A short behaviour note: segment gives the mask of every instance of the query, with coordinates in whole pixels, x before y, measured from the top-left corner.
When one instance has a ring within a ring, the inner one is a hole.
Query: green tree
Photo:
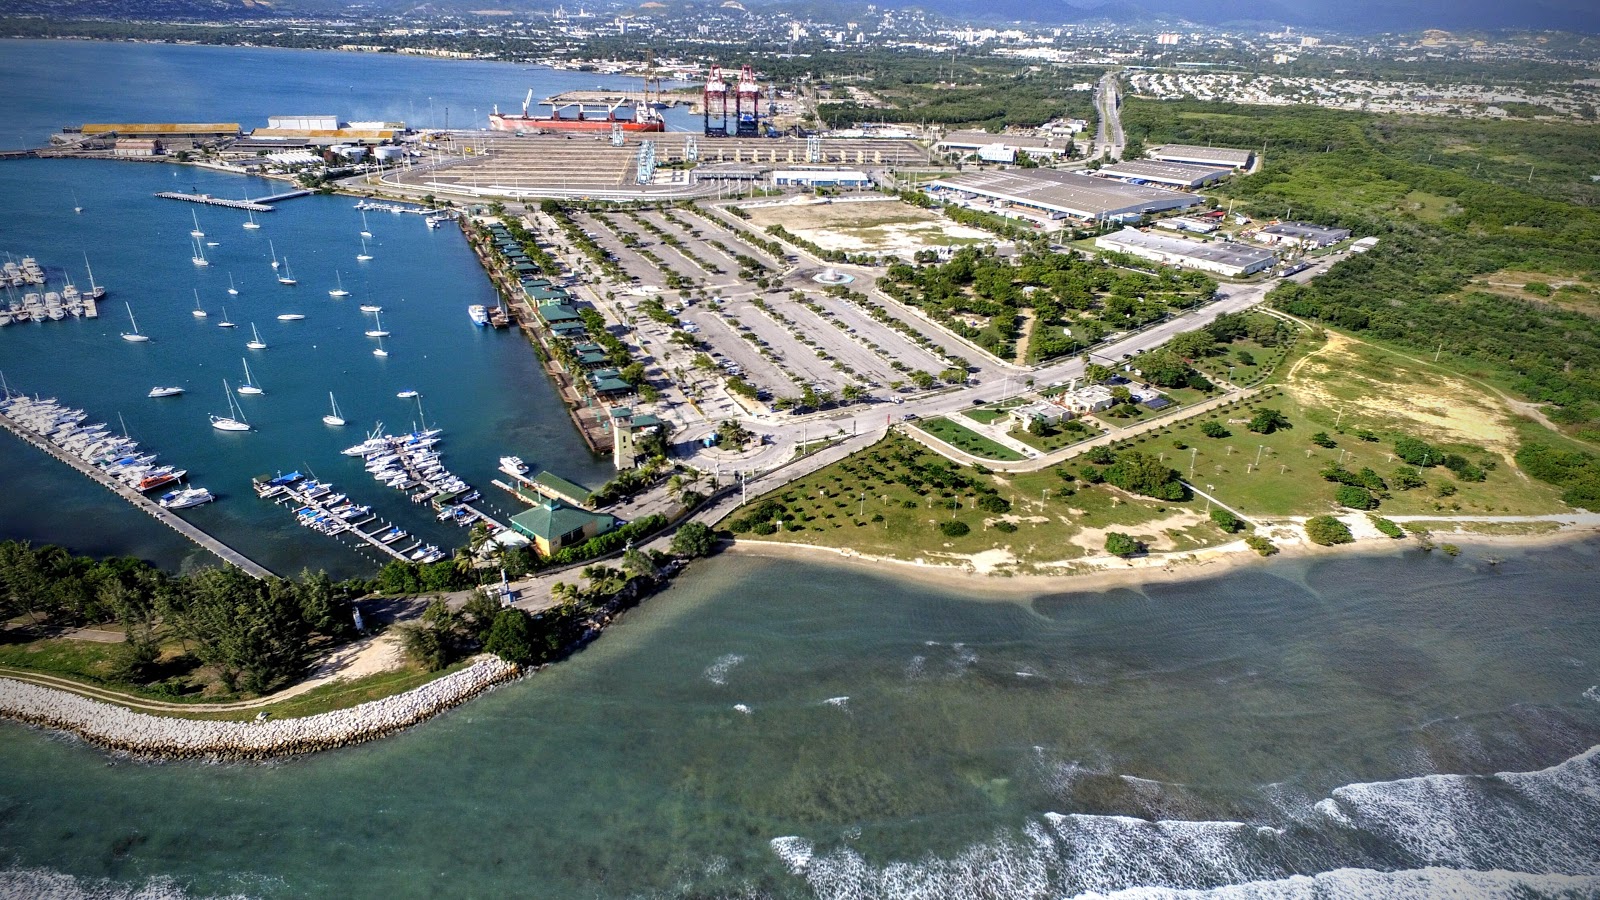
[[[1154,456],[1131,450],[1116,454],[1116,460],[1103,473],[1107,482],[1132,493],[1168,500],[1182,500],[1188,493],[1181,482],[1179,473]]]
[[[1327,546],[1353,542],[1353,537],[1348,527],[1335,517],[1327,515],[1313,517],[1306,522],[1305,526],[1308,538],[1314,543]]]
[[[1221,507],[1214,507],[1210,514],[1211,521],[1227,533],[1235,533],[1244,527],[1244,522],[1231,512]]]
[[[1263,407],[1255,411],[1248,425],[1250,431],[1262,434],[1270,434],[1280,429],[1288,429],[1292,426],[1288,418],[1280,411],[1272,408]]]
[[[970,531],[970,527],[964,522],[957,520],[947,520],[939,524],[939,529],[945,536],[955,538],[967,535]]]
[[[703,523],[691,520],[680,526],[673,537],[669,548],[672,553],[678,556],[691,559],[708,556],[715,547],[716,537],[712,529]]]
[[[1213,438],[1225,438],[1231,436],[1231,432],[1221,423],[1214,420],[1209,420],[1200,424],[1199,429],[1203,435]]]
[[[932,388],[936,382],[935,377],[926,371],[917,370],[910,374],[909,379],[917,388],[924,390]]]
[[[1340,505],[1350,509],[1365,510],[1375,508],[1378,504],[1376,500],[1368,490],[1364,487],[1353,485],[1341,485],[1335,491],[1335,499]]]
[[[496,655],[506,661],[519,666],[526,666],[536,661],[538,655],[535,645],[528,613],[514,607],[507,607],[499,610],[492,623],[484,642],[485,651]]]

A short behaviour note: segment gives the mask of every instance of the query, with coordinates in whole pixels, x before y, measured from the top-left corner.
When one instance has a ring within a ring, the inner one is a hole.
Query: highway
[[[1125,136],[1120,120],[1120,85],[1116,73],[1108,71],[1102,78],[1095,93],[1098,119],[1095,148],[1091,158],[1120,159],[1125,143]]]

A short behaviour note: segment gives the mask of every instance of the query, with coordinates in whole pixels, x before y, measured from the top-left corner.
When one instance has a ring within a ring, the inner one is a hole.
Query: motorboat
[[[181,395],[185,392],[185,388],[176,386],[168,387],[157,386],[152,388],[147,395],[150,398],[161,398]]]

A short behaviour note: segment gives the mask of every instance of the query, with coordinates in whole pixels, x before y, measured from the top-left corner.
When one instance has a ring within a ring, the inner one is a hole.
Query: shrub
[[[999,514],[1009,512],[1011,508],[1011,503],[1007,500],[1000,496],[991,494],[983,497],[977,502],[977,506],[981,509],[987,512]]]
[[[1406,437],[1397,438],[1394,444],[1396,456],[1412,466],[1423,468],[1439,464],[1444,456],[1436,449],[1424,442],[1414,438]]]
[[[1338,444],[1325,432],[1319,432],[1312,435],[1310,439],[1312,443],[1325,448],[1335,448]]]
[[[690,559],[707,556],[715,545],[715,536],[709,527],[699,521],[690,521],[683,524],[674,535],[670,544],[671,553]]]
[[[1106,551],[1113,555],[1126,558],[1135,554],[1141,550],[1141,544],[1128,535],[1118,532],[1111,532],[1106,535],[1105,546]]]
[[[1248,425],[1250,431],[1262,434],[1270,434],[1280,429],[1287,429],[1293,426],[1285,415],[1276,409],[1263,407],[1255,411]]]
[[[515,607],[507,607],[498,612],[493,621],[484,644],[484,651],[498,655],[503,660],[521,666],[528,665],[536,660],[530,620],[527,613]]]
[[[1352,509],[1365,510],[1375,508],[1377,504],[1376,500],[1366,488],[1354,485],[1342,485],[1336,490],[1335,497],[1336,502],[1342,506]]]
[[[1200,426],[1201,433],[1207,437],[1214,438],[1225,438],[1231,436],[1231,433],[1224,425],[1219,422],[1213,420],[1204,422]]]
[[[1266,557],[1274,554],[1279,551],[1270,539],[1260,535],[1252,534],[1246,537],[1245,541],[1247,545],[1261,556]]]
[[[945,536],[955,538],[964,536],[970,533],[970,527],[964,522],[957,520],[945,521],[939,525],[939,529]]]
[[[1218,506],[1211,511],[1210,516],[1212,522],[1227,533],[1235,533],[1243,527],[1244,523],[1239,518],[1229,511]]]
[[[1333,516],[1323,515],[1314,517],[1308,520],[1305,525],[1308,538],[1314,543],[1325,546],[1348,543],[1353,542],[1353,537],[1345,524]]]
[[[994,524],[994,528],[999,531],[1005,533],[1013,533],[1018,530],[1018,526],[1008,521],[999,521]]]
[[[1404,531],[1393,521],[1384,517],[1375,515],[1369,515],[1368,517],[1372,524],[1382,533],[1391,538],[1399,539],[1404,537]]]

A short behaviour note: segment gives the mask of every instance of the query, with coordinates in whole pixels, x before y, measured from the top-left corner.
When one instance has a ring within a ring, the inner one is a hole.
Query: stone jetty
[[[60,690],[0,677],[0,715],[36,726],[67,731],[109,751],[142,757],[231,761],[264,760],[339,748],[383,737],[419,723],[520,674],[519,667],[494,657],[483,657],[463,669],[412,690],[350,708],[304,717],[245,722],[199,720],[146,714]]]

